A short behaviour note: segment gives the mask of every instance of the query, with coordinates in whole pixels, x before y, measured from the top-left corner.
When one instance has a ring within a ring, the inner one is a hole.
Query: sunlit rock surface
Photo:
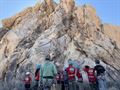
[[[120,46],[119,48],[120,40],[119,38],[120,34],[120,30],[119,28],[117,29],[111,26],[104,26],[101,22],[100,18],[96,15],[96,12],[94,8],[90,5],[85,5],[77,7],[75,6],[75,2],[72,0],[61,0],[61,3],[57,4],[51,0],[46,0],[46,2],[38,3],[33,7],[30,7],[12,17],[2,20],[2,23],[4,28],[0,29],[0,67],[1,65],[0,72],[0,90],[23,90],[23,84],[22,80],[24,76],[26,71],[30,71],[32,74],[32,76],[34,76],[35,66],[36,64],[41,63],[44,61],[45,55],[50,54],[55,63],[59,63],[63,68],[64,66],[64,62],[66,62],[70,58],[74,60],[78,60],[81,67],[81,71],[84,65],[89,65],[94,68],[94,61],[95,59],[99,59],[103,62],[101,63],[106,67],[107,73],[107,78],[108,86],[109,90],[120,90],[120,54]]]

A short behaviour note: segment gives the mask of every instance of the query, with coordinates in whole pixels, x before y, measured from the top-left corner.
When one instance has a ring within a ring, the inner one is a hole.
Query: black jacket
[[[106,70],[105,69],[102,65],[97,65],[93,68],[95,69],[93,70],[97,72],[97,76],[101,76],[100,75],[105,73]]]

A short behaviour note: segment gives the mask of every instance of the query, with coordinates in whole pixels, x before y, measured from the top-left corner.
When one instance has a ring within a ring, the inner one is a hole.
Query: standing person
[[[64,85],[63,79],[64,75],[63,77],[63,71],[58,71],[56,78],[57,82],[57,90],[64,90],[63,84]]]
[[[63,72],[63,78],[64,86],[63,84],[64,88],[62,86],[63,90],[69,90],[69,86],[68,75],[66,71],[66,68]]]
[[[31,82],[32,80],[30,74],[30,72],[26,72],[26,74],[24,80],[25,86],[25,90],[30,90],[31,86]]]
[[[83,69],[81,72],[82,73],[83,81],[83,85],[84,89],[82,90],[90,90],[90,88],[88,76],[87,72]]]
[[[86,65],[84,69],[85,72],[87,72],[89,83],[91,90],[97,90],[96,77],[94,73],[94,69],[93,68],[89,68],[91,67]]]
[[[60,65],[59,63],[56,63],[57,70],[56,81],[57,81],[56,90],[64,90],[64,74],[63,69]]]
[[[68,61],[69,65],[66,69],[66,70],[68,77],[69,86],[69,90],[76,90],[76,70],[74,66],[73,68],[73,62],[70,58]]]
[[[105,72],[106,71],[104,67],[101,65],[99,60],[95,60],[96,66],[94,67],[94,71],[97,77],[97,79],[98,85],[97,83],[99,90],[107,90],[106,87],[107,89],[106,85]]]
[[[35,76],[35,85],[34,89],[37,90],[38,90],[39,83],[40,77],[40,65],[39,63],[36,67]]]
[[[78,60],[74,60],[73,63],[74,68],[75,66],[76,72],[76,90],[83,90],[83,79],[82,74],[80,70],[80,62]]]
[[[76,85],[79,87],[75,90],[83,90],[83,80],[82,75],[80,71],[80,68],[75,68],[77,69],[76,72],[76,76],[77,80]]]
[[[51,90],[51,87],[53,84],[54,79],[57,73],[57,70],[55,66],[52,62],[52,60],[51,60],[49,55],[47,55],[45,59],[45,61],[40,70],[40,74],[43,84],[43,86],[44,90]]]

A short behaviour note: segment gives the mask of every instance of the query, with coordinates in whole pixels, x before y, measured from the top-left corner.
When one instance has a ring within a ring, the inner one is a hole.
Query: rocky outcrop
[[[26,71],[30,71],[32,76],[34,76],[33,72],[35,71],[35,66],[37,63],[41,63],[43,62],[46,55],[46,54],[50,54],[55,63],[60,64],[61,67],[63,67],[65,62],[70,58],[74,60],[78,60],[81,67],[80,68],[87,64],[91,66],[92,68],[94,65],[94,60],[96,59],[100,59],[102,63],[106,68],[107,72],[107,82],[109,86],[108,89],[110,90],[114,88],[114,90],[119,90],[120,88],[120,76],[119,78],[120,72],[120,47],[116,44],[117,42],[112,39],[109,35],[104,34],[103,30],[101,27],[102,24],[93,7],[89,5],[85,5],[80,7],[75,7],[74,5],[74,1],[72,0],[62,0],[62,2],[58,5],[54,3],[54,10],[49,13],[47,12],[47,8],[45,7],[46,3],[41,3],[33,8],[37,8],[31,11],[33,12],[28,12],[23,17],[21,14],[21,19],[19,23],[10,25],[8,28],[13,28],[10,30],[1,37],[0,46],[0,67],[1,65],[0,72],[0,90],[23,90],[23,84],[22,80],[24,76]],[[5,22],[9,22],[14,17],[19,16],[18,14],[6,20],[9,20]],[[51,1],[53,0],[48,0],[47,2],[50,7],[53,2]],[[3,22],[3,26],[6,27],[8,25]],[[17,19],[14,19],[15,23]]]
[[[104,33],[109,36],[112,40],[116,41],[116,45],[117,43],[120,47],[120,27],[118,26],[116,26],[108,24],[104,24],[103,30],[104,28]]]
[[[23,20],[27,18],[25,17],[30,17],[31,15],[31,18],[33,14],[33,17],[35,13],[36,15],[38,12],[42,14],[40,14],[41,16],[48,15],[53,12],[56,6],[56,2],[55,4],[52,0],[46,0],[42,3],[37,2],[39,3],[35,3],[37,4],[33,7],[29,7],[27,8],[21,12],[17,14],[16,15],[6,19],[3,19],[2,22],[3,27],[10,29],[16,29],[16,27],[21,23],[25,21]]]
[[[8,30],[4,28],[0,28],[0,41],[4,35],[8,32]]]
[[[61,0],[63,8],[65,9],[66,13],[70,13],[68,14],[72,13],[72,12],[74,9],[75,4],[74,0]]]
[[[30,15],[28,14],[32,12],[32,8],[31,7],[26,9],[22,12],[21,12],[14,16],[13,17],[2,20],[3,27],[10,29],[15,26],[19,24],[22,20],[24,17],[25,16]]]

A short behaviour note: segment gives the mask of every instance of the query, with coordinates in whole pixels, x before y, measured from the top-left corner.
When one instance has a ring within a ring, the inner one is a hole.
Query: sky
[[[110,23],[115,25],[119,25],[120,27],[120,0],[74,0],[76,1],[76,5],[79,6],[83,5],[84,4],[90,4],[94,7],[96,8],[97,14],[101,19],[103,23]],[[35,5],[35,3],[39,0],[0,0],[0,20],[2,20],[3,19],[14,15],[22,10],[23,10],[28,7],[31,6]],[[60,1],[58,0],[54,0],[58,2]]]

